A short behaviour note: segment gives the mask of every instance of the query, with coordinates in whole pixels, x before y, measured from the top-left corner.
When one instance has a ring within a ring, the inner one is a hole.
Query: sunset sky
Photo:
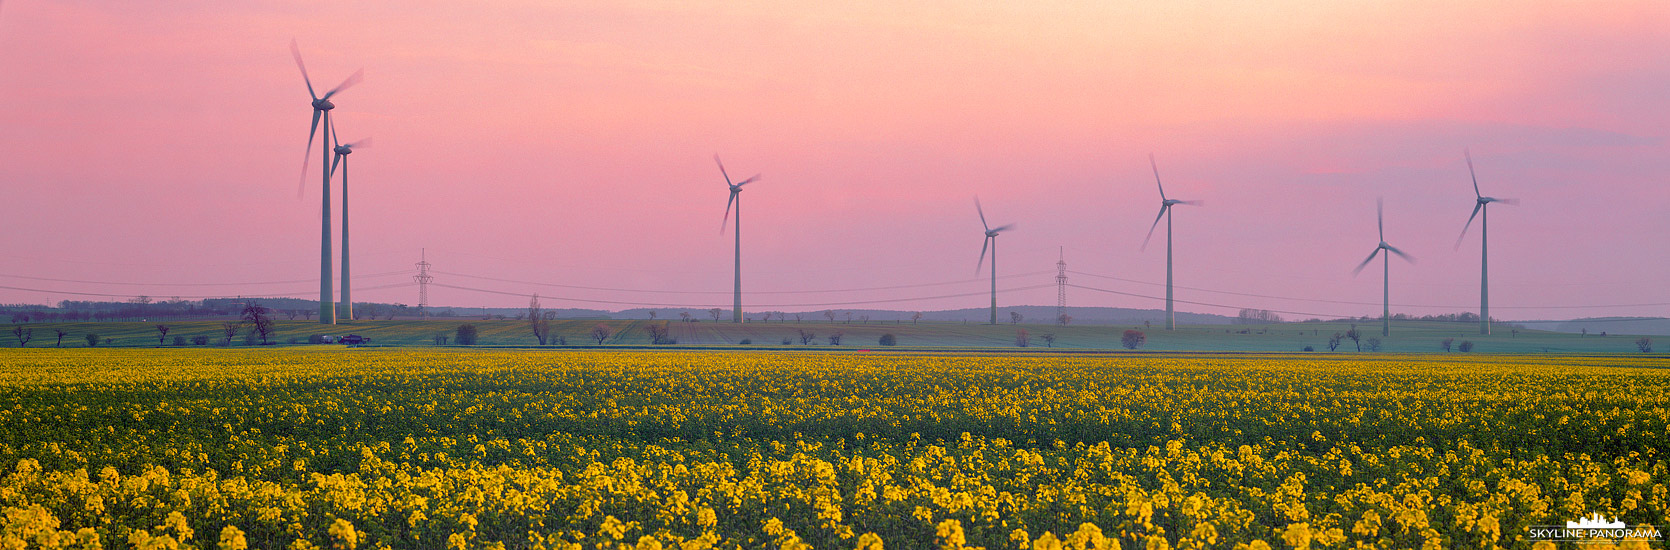
[[[1289,311],[1288,318],[1379,314],[1380,269],[1350,274],[1376,244],[1374,202],[1385,197],[1387,241],[1419,260],[1391,265],[1393,310],[1420,315],[1478,309],[1479,227],[1453,248],[1474,201],[1462,151],[1471,148],[1483,194],[1523,201],[1491,207],[1492,315],[1503,320],[1670,314],[1669,192],[1670,2],[792,2],[724,3],[607,1],[407,2],[160,2],[5,0],[0,11],[0,280],[2,303],[54,303],[62,299],[281,294],[317,298],[320,187],[317,149],[297,199],[311,107],[288,45],[295,38],[321,92],[363,67],[364,81],[335,98],[343,140],[375,139],[351,161],[356,300],[415,304],[412,267],[424,247],[441,283],[509,294],[433,287],[432,304],[518,306],[537,290],[547,307],[730,306],[732,236],[719,230],[727,192],[711,156],[720,153],[734,178],[762,174],[742,195],[744,308],[816,311],[830,307],[936,310],[985,306],[985,290],[975,271],[982,236],[972,197],[979,196],[992,222],[1019,224],[998,240],[1000,288],[1039,287],[1000,295],[1000,305],[1054,305],[1057,250],[1063,247],[1074,283],[1131,294],[1164,296],[1164,226],[1140,249],[1160,204],[1147,156],[1154,153],[1169,196],[1206,202],[1175,211],[1177,298],[1229,307],[1180,304],[1178,310],[1233,315],[1239,306]],[[1163,308],[1163,301],[1069,288],[1069,305]],[[584,290],[528,282],[623,289]]]

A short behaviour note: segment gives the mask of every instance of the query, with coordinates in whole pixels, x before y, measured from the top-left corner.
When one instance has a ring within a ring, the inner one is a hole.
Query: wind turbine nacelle
[[[313,109],[324,111],[332,110],[334,108],[334,104],[327,99],[317,99],[312,102]]]
[[[353,152],[351,146],[337,146],[332,150],[338,155],[347,155]]]

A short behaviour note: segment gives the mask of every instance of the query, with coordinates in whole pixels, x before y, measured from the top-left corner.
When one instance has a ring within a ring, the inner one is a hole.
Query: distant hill
[[[1534,329],[1568,333],[1609,334],[1659,335],[1670,335],[1670,318],[1654,317],[1599,317],[1568,320],[1534,321],[1517,321],[1513,323]]]

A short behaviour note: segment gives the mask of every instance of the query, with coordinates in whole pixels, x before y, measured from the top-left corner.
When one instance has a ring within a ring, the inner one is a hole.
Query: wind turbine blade
[[[1199,200],[1185,200],[1181,201],[1178,201],[1177,204],[1191,205],[1196,206],[1204,206],[1205,201]]]
[[[312,86],[300,53],[298,43],[292,38],[291,47],[294,58],[303,75],[311,98],[316,100],[318,98]]]
[[[1374,251],[1361,263],[1352,271],[1353,276],[1355,276],[1361,272],[1379,253],[1381,249],[1377,246]]]
[[[722,220],[721,233],[723,233],[729,220],[731,208],[737,197],[737,193],[734,189],[730,194],[727,204],[724,217]]]
[[[977,196],[974,200],[984,229],[990,232],[990,227],[986,219],[983,214],[983,209]]]
[[[1462,231],[1455,243],[1455,248],[1458,249],[1471,223],[1477,216],[1481,210],[1486,205],[1483,203],[1477,203]]]
[[[1157,164],[1155,161],[1154,155],[1151,153],[1150,155],[1151,167],[1156,178],[1156,182],[1163,200],[1167,200],[1163,190],[1163,185],[1160,181],[1160,177],[1157,170]]]
[[[983,241],[982,250],[975,272],[977,275],[983,265],[983,260],[989,245],[992,238],[988,236]]]
[[[363,69],[357,71],[336,87],[326,93],[323,98],[327,99],[340,92],[360,82],[363,78]]]
[[[328,122],[333,148],[342,146],[338,138],[339,135],[334,125],[334,119],[332,119]]]
[[[733,186],[733,185],[719,157],[716,153],[713,158],[721,171],[725,179],[728,186]]]
[[[1482,193],[1480,191],[1477,183],[1476,174],[1470,156],[1470,151],[1464,149],[1464,154],[1466,157],[1469,171],[1475,191],[1476,197],[1482,197]]]
[[[345,155],[337,154],[333,158],[329,174],[333,177],[339,165],[344,161]]]
[[[1413,257],[1394,247],[1388,244],[1385,248],[1390,252],[1395,254],[1402,258],[1411,263],[1415,263],[1416,261]]]
[[[346,145],[351,149],[365,147],[370,147],[372,144],[372,138],[365,138],[348,144]]]
[[[739,188],[749,183],[755,182],[760,178],[760,174],[757,174],[743,181],[736,183],[735,186]]]
[[[1158,222],[1164,217],[1169,207],[1163,204],[1154,222],[1151,226],[1150,230],[1145,238],[1142,248],[1144,251],[1157,226]]]
[[[314,109],[313,114],[312,125],[310,131],[308,143],[304,155],[304,163],[301,177],[298,184],[298,199],[302,197],[305,191],[307,165],[310,159],[312,141],[315,137],[321,115],[321,111]]]
[[[1384,242],[1383,213],[1383,199],[1377,199],[1377,222],[1379,229],[1380,240]]]
[[[1503,199],[1497,199],[1496,202],[1500,202],[1515,206],[1519,205],[1520,200],[1515,198],[1507,198]]]
[[[1008,224],[989,230],[994,233],[1006,231],[1015,228],[1015,224]]]

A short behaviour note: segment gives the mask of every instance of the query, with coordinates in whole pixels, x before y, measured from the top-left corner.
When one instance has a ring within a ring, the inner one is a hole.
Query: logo
[[[1533,525],[1528,527],[1529,540],[1535,541],[1577,542],[1598,541],[1631,541],[1664,542],[1663,533],[1655,526],[1648,524],[1640,524],[1631,526],[1616,518],[1608,518],[1596,512],[1575,521],[1567,521],[1564,526],[1552,525]]]
[[[1591,517],[1580,518],[1580,521],[1567,521],[1565,526],[1569,529],[1621,529],[1625,528],[1625,524],[1621,521],[1614,519],[1609,521],[1596,511]]]

